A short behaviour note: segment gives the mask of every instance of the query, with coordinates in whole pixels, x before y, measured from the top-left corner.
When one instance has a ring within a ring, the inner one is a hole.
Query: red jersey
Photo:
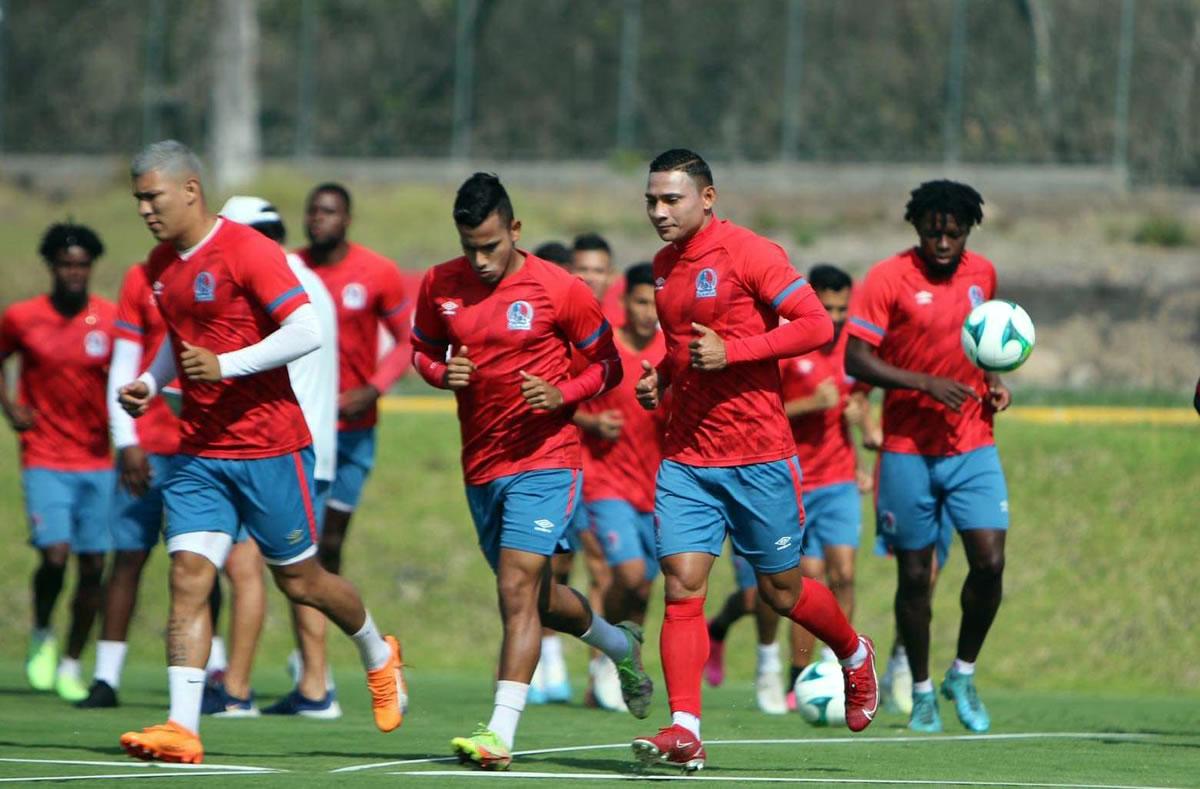
[[[371,384],[379,362],[379,323],[384,323],[396,337],[399,345],[406,346],[411,317],[411,307],[400,271],[394,262],[361,245],[349,242],[347,255],[336,263],[314,264],[308,248],[298,250],[296,254],[320,277],[335,302],[338,322],[339,393]],[[369,428],[377,423],[377,408],[373,405],[361,418],[351,421],[339,420],[338,430],[355,430]],[[405,346],[397,354],[407,360],[411,355]]]
[[[231,352],[257,343],[276,330],[283,320],[309,299],[288,265],[280,245],[247,226],[219,219],[210,234],[183,257],[167,242],[153,248],[145,267],[171,341],[177,369],[184,342],[205,348],[217,354]],[[218,458],[247,459],[280,456],[308,446],[312,441],[290,383],[286,365],[253,375],[212,382],[194,382],[182,376],[181,453]]]
[[[624,302],[624,297],[626,289],[625,278],[623,275],[612,281],[600,301],[603,314],[614,329],[624,327],[626,318]]]
[[[837,406],[821,411],[804,414],[790,419],[792,433],[801,467],[804,492],[815,488],[838,483],[855,481],[857,465],[856,452],[845,416],[845,405],[855,382],[845,374],[844,357],[847,334],[843,331],[828,354],[822,348],[801,356],[779,361],[785,403],[813,395],[818,385],[827,380],[833,380],[841,396]]]
[[[129,268],[122,283],[118,301],[114,337],[136,343],[142,348],[142,372],[149,368],[166,336],[167,330],[154,297],[144,262]],[[179,452],[180,436],[180,422],[162,397],[152,399],[145,414],[134,421],[139,446],[148,453],[170,455]]]
[[[993,444],[993,408],[985,404],[988,388],[984,372],[969,361],[961,348],[961,328],[972,307],[994,297],[996,282],[995,266],[983,256],[965,250],[956,272],[949,279],[931,279],[915,248],[875,264],[852,299],[846,332],[876,347],[880,359],[902,369],[949,378],[972,386],[983,400],[968,399],[957,413],[922,392],[904,389],[886,389],[883,410],[884,451],[937,456],[955,455]]]
[[[501,477],[529,470],[581,467],[580,438],[569,407],[552,412],[531,410],[520,393],[521,370],[559,386],[570,377],[572,345],[592,361],[616,365],[618,357],[609,326],[589,288],[582,281],[553,264],[526,253],[521,269],[492,286],[481,281],[464,256],[441,264],[426,273],[418,298],[412,336],[413,348],[438,361],[445,360],[447,349],[466,347],[477,368],[469,386],[456,392],[462,440],[462,459],[465,481],[473,486]]]
[[[0,319],[0,361],[15,352],[21,361],[18,402],[33,409],[33,427],[19,434],[22,467],[71,471],[92,471],[112,468],[106,406],[107,371],[110,359],[116,308],[110,301],[91,295],[84,310],[68,318],[55,309],[47,294],[11,305]]]
[[[660,409],[649,412],[638,403],[634,389],[642,373],[642,360],[656,365],[663,359],[665,343],[661,331],[642,351],[627,347],[617,335],[616,347],[619,353],[623,372],[622,384],[608,392],[580,404],[579,410],[586,413],[598,413],[610,410],[620,411],[624,420],[620,437],[614,442],[586,432],[582,433],[584,453],[584,497],[586,501],[605,499],[620,499],[628,502],[642,513],[653,512],[656,476],[661,459],[662,431],[665,416]]]
[[[822,333],[800,352],[826,342],[830,336],[828,315],[805,279],[790,264],[782,248],[744,228],[714,217],[709,224],[682,245],[672,244],[662,249],[654,259],[657,314],[666,339],[666,356],[659,370],[673,389],[663,451],[665,458],[695,466],[732,466],[780,460],[796,453],[784,410],[776,358],[737,362],[739,340],[762,335],[778,326],[780,314],[805,326],[821,323]],[[723,338],[730,364],[720,371],[700,371],[691,367],[688,345],[696,336],[693,322],[710,328]]]

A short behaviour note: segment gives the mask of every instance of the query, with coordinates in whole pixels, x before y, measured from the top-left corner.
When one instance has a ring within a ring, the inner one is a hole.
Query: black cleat
[[[93,708],[114,708],[119,706],[115,690],[108,684],[101,680],[95,680],[90,687],[88,696],[74,705],[78,708],[84,709]]]

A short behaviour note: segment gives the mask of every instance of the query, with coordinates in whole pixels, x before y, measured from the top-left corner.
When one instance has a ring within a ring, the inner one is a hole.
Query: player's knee
[[[59,543],[42,548],[42,564],[43,568],[53,571],[62,572],[65,568],[70,555],[70,547],[68,543]]]
[[[932,567],[926,564],[917,562],[904,563],[899,569],[898,578],[898,593],[907,596],[921,596],[930,594],[932,586]]]
[[[78,556],[79,581],[80,587],[92,589],[99,588],[102,584],[105,556],[101,554],[90,554]]]
[[[997,551],[975,556],[970,562],[970,573],[978,578],[990,580],[997,580],[1002,576],[1005,565],[1005,558],[1002,552]]]
[[[203,606],[207,604],[216,575],[216,569],[207,558],[187,551],[181,551],[171,555],[170,584],[173,605],[188,605]]]

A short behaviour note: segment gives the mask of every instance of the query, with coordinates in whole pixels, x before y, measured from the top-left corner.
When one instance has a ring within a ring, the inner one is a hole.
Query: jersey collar
[[[192,247],[178,253],[178,257],[184,261],[188,260],[202,249],[216,234],[222,225],[224,220],[219,215],[213,226],[207,234],[196,244]]]
[[[694,260],[709,250],[719,235],[719,228],[727,223],[719,219],[714,212],[707,225],[691,237],[681,244],[676,242],[675,246],[678,251],[680,259]]]

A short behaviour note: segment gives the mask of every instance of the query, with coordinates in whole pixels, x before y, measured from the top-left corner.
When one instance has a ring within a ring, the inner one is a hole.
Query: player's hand
[[[635,385],[635,394],[642,407],[647,410],[653,410],[657,408],[660,401],[657,369],[644,359],[641,363],[643,368],[641,376]]]
[[[535,410],[550,411],[558,410],[563,404],[563,397],[561,392],[558,388],[538,377],[521,370],[520,374],[522,378],[521,391],[522,396],[530,407]]]
[[[120,483],[130,494],[136,497],[141,497],[148,491],[153,474],[146,453],[140,446],[132,445],[120,449],[118,453],[118,466]]]
[[[882,428],[878,425],[872,425],[869,430],[864,430],[862,436],[862,445],[865,450],[877,451],[881,449],[883,442],[883,437]]]
[[[465,389],[470,383],[471,376],[478,367],[468,357],[468,350],[467,346],[461,346],[448,362],[444,380],[447,388],[454,390]]]
[[[5,414],[8,421],[12,429],[16,432],[23,432],[33,427],[35,419],[34,412],[29,406],[18,403],[13,403],[6,409]]]
[[[205,348],[191,345],[184,340],[183,345],[184,350],[180,355],[180,363],[183,373],[189,380],[204,382],[217,382],[222,379],[219,361],[216,354]]]
[[[955,411],[960,411],[964,403],[969,399],[980,400],[979,394],[970,385],[947,378],[929,376],[922,390],[932,398]]]
[[[856,470],[856,479],[857,487],[860,493],[865,494],[871,493],[874,487],[874,477],[872,473],[862,470]]]
[[[136,418],[141,416],[146,412],[151,399],[148,385],[142,381],[135,381],[121,387],[118,391],[118,402],[130,416]]]
[[[997,378],[989,383],[988,400],[993,409],[997,412],[1001,412],[1007,409],[1011,404],[1012,398],[1011,391]]]
[[[839,404],[841,397],[837,385],[832,378],[827,378],[820,382],[815,389],[813,395],[816,408],[822,411],[831,409],[835,407]]]
[[[688,345],[691,359],[691,366],[695,369],[707,371],[714,371],[724,369],[727,365],[725,344],[721,337],[709,328],[697,323],[692,323],[693,332],[697,335]]]
[[[623,428],[624,418],[620,411],[615,409],[601,412],[596,416],[596,431],[601,438],[616,441],[620,436]]]
[[[338,416],[344,420],[354,420],[363,416],[376,402],[380,396],[380,392],[372,384],[347,390],[338,396]]]

